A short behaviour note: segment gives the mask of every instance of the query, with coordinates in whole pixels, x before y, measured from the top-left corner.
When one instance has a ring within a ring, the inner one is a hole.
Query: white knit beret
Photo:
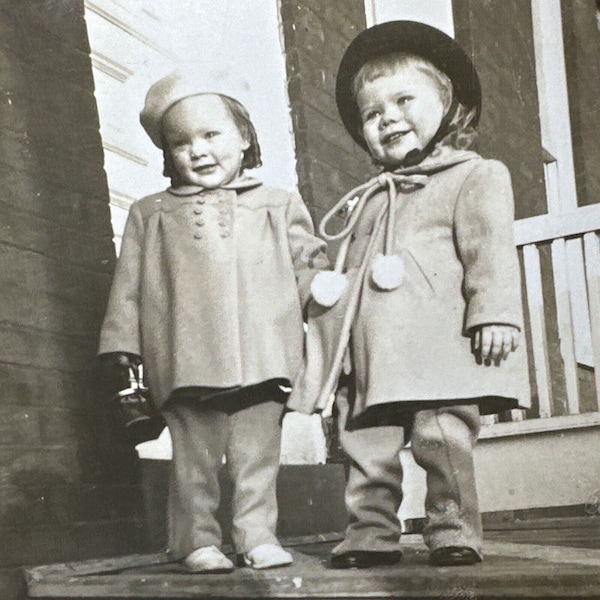
[[[163,117],[167,110],[182,99],[192,96],[204,94],[220,94],[229,96],[243,103],[248,93],[248,84],[239,80],[232,79],[224,74],[212,74],[201,77],[200,75],[177,70],[162,78],[152,85],[147,93],[144,106],[140,114],[140,121],[143,127],[153,142],[157,147],[162,148],[161,123]]]

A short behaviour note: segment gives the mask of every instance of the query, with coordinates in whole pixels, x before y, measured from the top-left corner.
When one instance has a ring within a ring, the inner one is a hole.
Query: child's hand
[[[518,347],[520,338],[520,330],[516,327],[505,324],[491,324],[481,326],[475,330],[473,340],[475,353],[478,354],[483,362],[490,361],[497,363],[502,359],[506,359],[510,352],[514,351]]]
[[[114,393],[129,386],[129,368],[138,366],[141,362],[141,357],[135,354],[120,352],[101,354],[99,358],[101,370],[100,374],[105,388],[108,393]]]

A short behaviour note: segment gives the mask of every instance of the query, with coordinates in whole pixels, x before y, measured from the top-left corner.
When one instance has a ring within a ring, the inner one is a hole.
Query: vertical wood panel
[[[585,267],[583,245],[583,235],[565,240],[568,278],[575,342],[576,362],[591,368],[595,365],[593,357],[590,324],[590,314],[587,296]],[[588,224],[586,230],[590,229]]]
[[[566,249],[565,240],[561,238],[552,241],[552,258],[557,310],[557,317],[561,357],[562,355],[566,387],[566,400],[568,414],[579,414],[578,384],[576,367],[574,333],[569,285],[568,279]]]
[[[584,241],[585,263],[587,282],[588,301],[590,310],[590,318],[592,337],[592,345],[594,357],[594,363],[595,367],[594,372],[596,387],[596,409],[600,411],[600,297],[600,246],[598,235],[594,232],[584,234]]]
[[[511,409],[509,412],[510,421],[514,422],[518,422],[522,421],[526,419],[526,411],[522,409]]]
[[[535,245],[527,245],[523,248],[528,310],[530,319],[534,361],[535,378],[538,391],[539,417],[551,417],[552,390],[550,376],[548,349],[546,335],[540,259],[538,250]]]

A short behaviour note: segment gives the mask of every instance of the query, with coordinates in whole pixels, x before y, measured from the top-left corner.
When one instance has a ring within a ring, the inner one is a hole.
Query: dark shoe
[[[377,566],[387,566],[396,564],[400,562],[402,555],[401,551],[361,551],[357,550],[347,552],[340,554],[331,556],[330,567],[336,569],[367,568]]]
[[[460,546],[450,546],[436,549],[430,554],[430,564],[436,566],[460,566],[471,565],[482,562],[481,556],[474,550],[472,548]]]

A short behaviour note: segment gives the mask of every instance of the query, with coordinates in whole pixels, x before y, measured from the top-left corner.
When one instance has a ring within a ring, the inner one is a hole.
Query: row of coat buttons
[[[230,230],[224,228],[228,226],[227,216],[229,211],[225,208],[220,208],[219,213],[221,217],[218,223],[222,230],[220,234],[222,238],[226,238],[230,236]],[[203,208],[201,205],[205,204],[205,198],[200,198],[196,200],[196,206],[193,210],[194,214],[198,216],[203,215]],[[203,227],[205,223],[204,219],[198,218],[194,223],[199,227]],[[193,234],[195,239],[202,239],[203,235],[201,231],[197,231]],[[219,203],[223,203],[223,200],[219,200]]]
[[[200,216],[203,212],[202,206],[205,202],[205,198],[200,198],[196,200],[196,205],[193,211],[195,215]],[[193,234],[195,239],[202,239],[203,236],[201,231],[197,231]],[[204,226],[204,220],[199,217],[196,221],[196,226]]]

